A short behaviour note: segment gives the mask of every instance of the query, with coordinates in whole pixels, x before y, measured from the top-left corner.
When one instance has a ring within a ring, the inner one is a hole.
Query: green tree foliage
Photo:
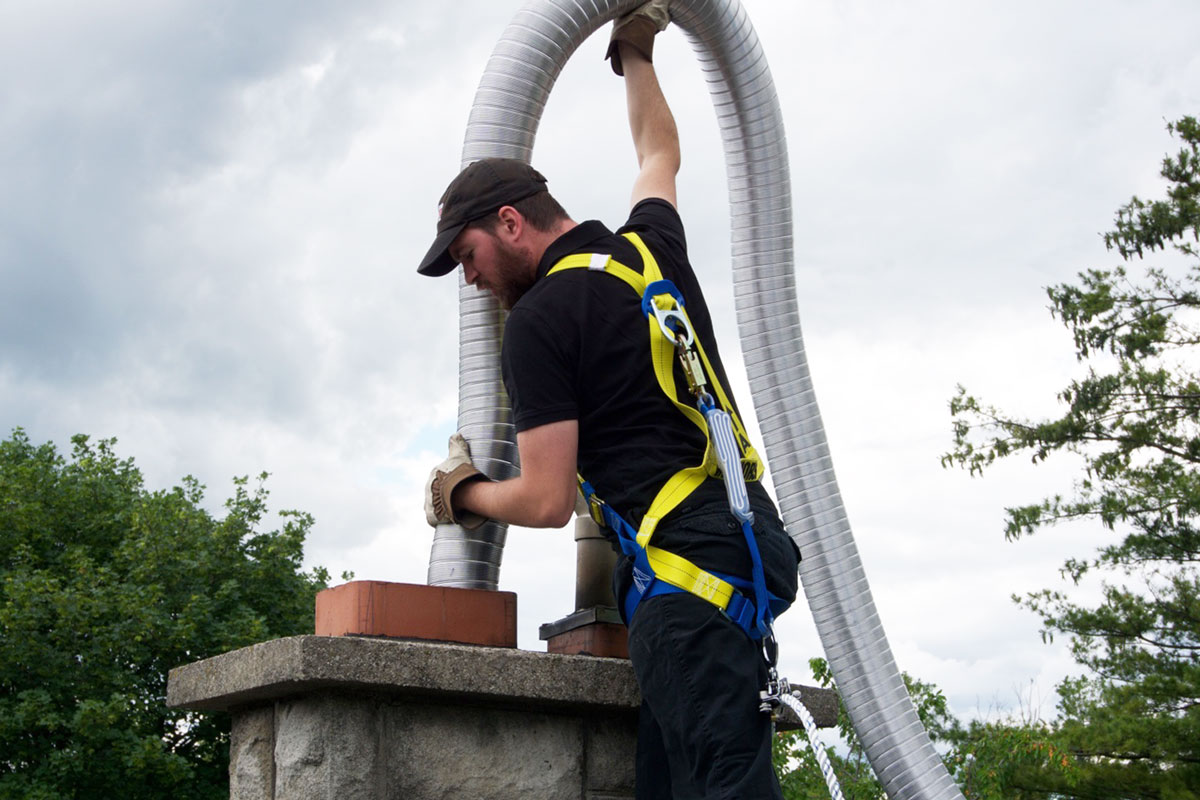
[[[270,638],[312,631],[314,594],[327,583],[325,571],[300,572],[302,545],[313,521],[307,514],[285,511],[281,530],[261,533],[257,528],[266,512],[266,491],[239,478],[221,519],[202,509],[203,487],[190,477],[169,491],[148,491],[134,462],[116,457],[113,439],[93,443],[83,436],[74,437],[71,458],[63,458],[52,444],[34,446],[20,429],[0,445],[0,798],[227,798],[228,720],[165,708],[167,672],[173,667]]]
[[[946,761],[967,800],[1040,800],[1049,796],[1079,796],[1049,791],[1047,787],[1052,784],[1063,786],[1080,784],[1080,763],[1060,742],[1054,725],[1040,721],[1007,719],[997,721],[973,721],[967,727],[957,726],[946,737],[954,745]],[[1101,794],[1096,797],[1118,797],[1122,795]]]
[[[777,733],[773,746],[773,759],[785,800],[827,800],[829,792],[804,730]],[[848,713],[839,698],[837,722],[839,745],[824,748],[847,800],[883,800],[886,796],[866,759],[866,754],[853,729]],[[948,710],[945,697],[936,687],[902,674],[903,679],[921,720],[934,742],[943,741],[960,726]],[[814,658],[808,662],[818,686],[833,688],[834,682],[831,670],[824,659]]]
[[[1077,585],[1089,573],[1103,578],[1102,598],[1096,606],[1079,605],[1068,592],[1046,590],[1015,599],[1042,616],[1043,636],[1065,635],[1078,662],[1089,670],[1086,676],[1060,684],[1060,719],[1048,725],[975,727],[971,741],[980,749],[978,778],[992,771],[995,797],[1046,796],[1125,798],[1194,798],[1200,796],[1200,455],[1200,253],[1200,125],[1189,116],[1167,126],[1185,147],[1164,160],[1161,173],[1168,183],[1165,199],[1147,202],[1134,198],[1117,212],[1114,229],[1103,240],[1127,262],[1157,255],[1185,265],[1182,269],[1149,268],[1136,280],[1122,266],[1080,274],[1078,283],[1049,288],[1052,313],[1071,331],[1079,361],[1087,366],[1085,377],[1071,382],[1059,395],[1065,410],[1060,417],[1040,421],[1012,418],[961,390],[950,404],[954,420],[954,449],[944,460],[978,473],[998,459],[1025,453],[1036,463],[1061,450],[1079,455],[1085,467],[1070,497],[1057,496],[1007,510],[1006,536],[1015,540],[1060,522],[1089,520],[1108,532],[1095,554],[1066,561],[1062,574]],[[987,763],[987,752],[1021,756]],[[1003,744],[1003,736],[1019,737],[1023,747]]]

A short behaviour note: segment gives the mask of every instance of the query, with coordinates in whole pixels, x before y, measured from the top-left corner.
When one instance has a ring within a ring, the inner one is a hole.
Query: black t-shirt
[[[603,253],[640,273],[644,267],[638,251],[620,233],[630,230],[639,234],[656,259],[664,277],[674,282],[684,297],[689,318],[727,393],[730,389],[713,333],[710,314],[688,258],[683,225],[674,207],[659,198],[639,202],[616,235],[596,220],[582,223],[552,242],[539,264],[537,281],[511,310],[502,340],[502,369],[518,432],[570,418],[579,421],[578,469],[598,494],[636,528],[661,485],[678,470],[701,463],[706,445],[706,435],[676,408],[658,385],[651,362],[648,323],[641,309],[641,299],[629,285],[612,275],[586,269],[565,270],[547,278],[547,273],[562,257],[575,253]],[[702,542],[673,526],[671,521],[694,512],[728,510],[723,482],[709,479],[657,526],[653,543],[689,558],[704,568],[740,573],[745,551],[741,536],[723,536],[719,542]],[[759,483],[753,483],[749,488],[755,513],[776,516],[775,507]],[[682,403],[693,405],[680,365],[674,364]]]

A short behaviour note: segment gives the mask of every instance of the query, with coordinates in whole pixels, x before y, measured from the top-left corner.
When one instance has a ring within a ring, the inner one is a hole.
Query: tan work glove
[[[624,42],[642,54],[648,61],[652,61],[653,44],[655,35],[665,29],[670,21],[669,0],[652,0],[617,19],[614,23],[609,45],[605,58],[609,60],[613,70],[619,76],[623,76],[623,68],[621,64],[618,43]]]
[[[479,527],[487,518],[475,513],[465,511],[456,514],[451,502],[454,489],[464,482],[481,479],[486,480],[486,476],[473,466],[470,457],[469,447],[464,437],[456,432],[449,439],[449,457],[431,471],[426,487],[424,508],[428,524],[435,527],[439,524],[458,524],[469,530]]]

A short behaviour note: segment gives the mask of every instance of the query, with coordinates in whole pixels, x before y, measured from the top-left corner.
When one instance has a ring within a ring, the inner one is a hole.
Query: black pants
[[[643,697],[640,716],[637,755],[637,800],[781,800],[782,794],[771,763],[771,725],[769,715],[758,710],[760,689],[765,687],[768,672],[756,644],[713,605],[690,594],[671,594],[652,598],[641,603],[629,629],[630,656]]]

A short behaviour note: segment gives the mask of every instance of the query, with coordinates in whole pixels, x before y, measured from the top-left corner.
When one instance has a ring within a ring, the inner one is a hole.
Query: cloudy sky
[[[316,514],[306,562],[362,578],[423,583],[432,534],[421,514],[421,485],[456,425],[456,282],[418,278],[414,268],[432,236],[436,199],[455,172],[475,85],[516,3],[347,0],[301,4],[123,0],[83,5],[50,0],[0,9],[0,425],[66,446],[73,432],[116,438],[157,489],[192,473],[207,485],[214,507],[231,492],[231,477],[269,470],[272,505]],[[1053,709],[1053,685],[1072,668],[1061,645],[1042,645],[1035,617],[1011,604],[1010,595],[1057,584],[1061,559],[1095,546],[1104,534],[1086,525],[1010,545],[1002,540],[1003,507],[1070,488],[1073,463],[1003,464],[981,480],[938,465],[951,440],[947,402],[958,382],[1016,414],[1054,414],[1056,390],[1078,372],[1066,333],[1049,318],[1043,287],[1115,261],[1099,238],[1130,194],[1158,195],[1157,163],[1172,146],[1164,121],[1200,112],[1200,6],[1192,0],[1009,0],[1004,3],[744,0],[768,56],[785,115],[792,169],[799,304],[810,363],[844,498],[881,616],[901,668],[943,687],[959,715]],[[593,36],[568,64],[547,107],[533,158],[574,217],[622,220],[635,164],[624,126],[622,87],[601,60],[605,42]],[[669,31],[655,58],[683,135],[681,208],[731,363],[737,353],[721,149],[705,86],[683,35]],[[500,587],[519,593],[521,647],[543,650],[536,627],[572,611],[574,556],[570,533],[513,529],[509,534]],[[780,622],[785,673],[801,678],[820,643],[801,603]]]

